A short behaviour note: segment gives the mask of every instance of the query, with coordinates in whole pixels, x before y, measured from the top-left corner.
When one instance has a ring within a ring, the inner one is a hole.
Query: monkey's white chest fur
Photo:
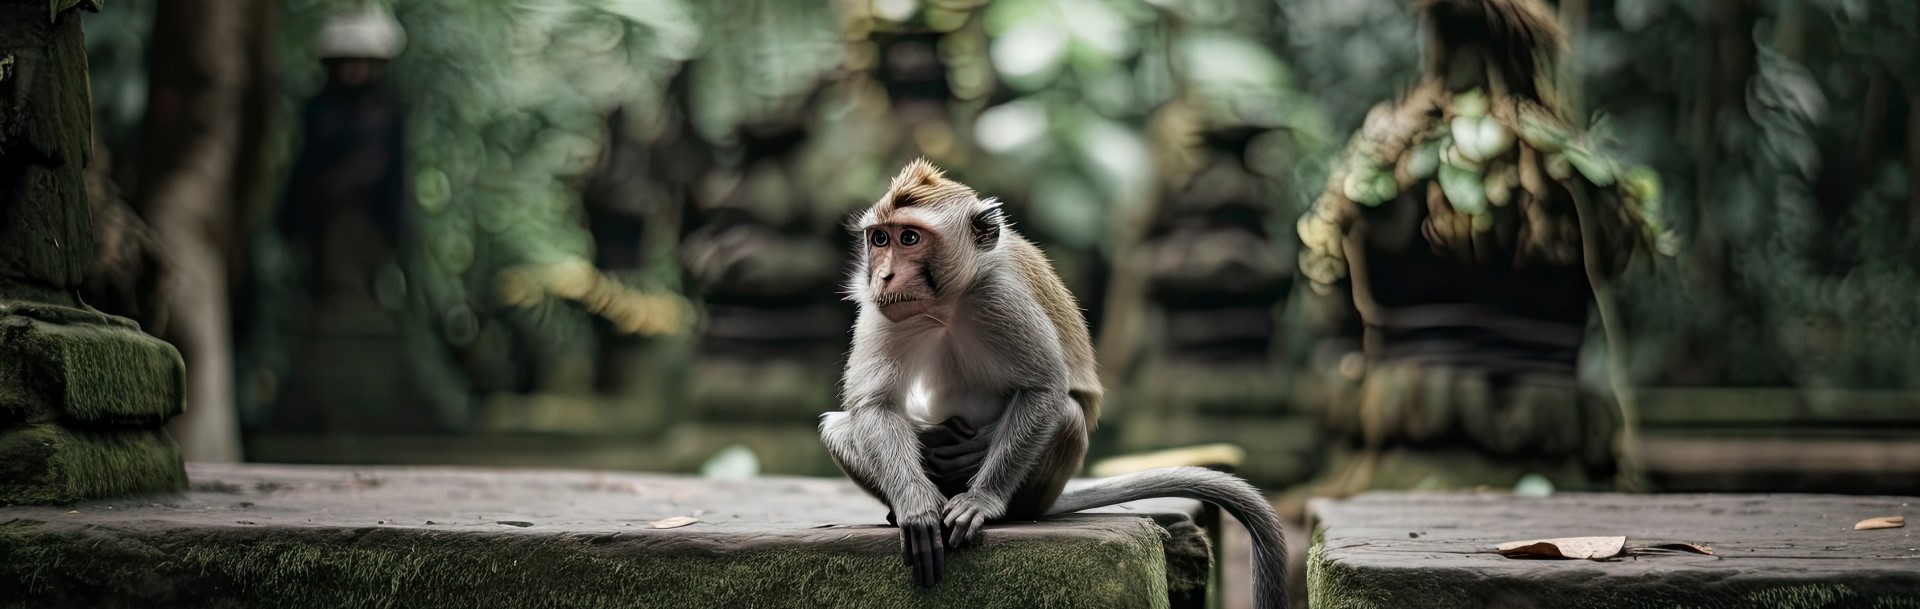
[[[919,334],[917,342],[899,350],[902,385],[895,388],[897,401],[907,416],[918,425],[933,426],[957,416],[973,428],[983,429],[999,419],[1006,406],[1006,397],[991,389],[1006,386],[1002,379],[989,378],[992,367],[975,355],[985,355],[980,346],[953,339],[951,333],[935,330]]]

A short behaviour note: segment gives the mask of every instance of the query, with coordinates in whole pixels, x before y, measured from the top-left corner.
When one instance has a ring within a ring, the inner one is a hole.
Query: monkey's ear
[[[998,202],[990,202],[988,206],[975,213],[971,220],[976,245],[983,250],[990,250],[997,246],[1001,233],[1002,228],[1006,221],[1005,214]]]

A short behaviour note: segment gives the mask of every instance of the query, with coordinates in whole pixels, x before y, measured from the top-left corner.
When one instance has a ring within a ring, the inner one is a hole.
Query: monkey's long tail
[[[1047,515],[1063,514],[1150,498],[1173,497],[1201,500],[1218,506],[1243,525],[1251,534],[1253,546],[1254,605],[1260,609],[1284,609],[1288,599],[1286,582],[1287,558],[1281,523],[1268,502],[1256,488],[1239,477],[1199,467],[1167,467],[1102,479],[1084,487],[1067,491],[1055,503]]]

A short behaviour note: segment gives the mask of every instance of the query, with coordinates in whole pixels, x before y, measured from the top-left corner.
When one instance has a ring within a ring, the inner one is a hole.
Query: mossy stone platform
[[[1308,555],[1308,587],[1315,609],[1376,608],[1555,607],[1578,609],[1772,607],[1795,609],[1916,608],[1920,602],[1920,521],[1904,528],[1855,531],[1855,522],[1884,515],[1920,520],[1920,497],[1813,495],[1651,495],[1565,494],[1536,499],[1500,494],[1371,493],[1340,501],[1316,500],[1311,504],[1314,542]],[[1605,561],[1514,559],[1496,554],[1495,546],[1503,542],[1581,536],[1625,536],[1629,555]],[[1709,545],[1713,555],[1636,548],[1674,542]]]
[[[330,607],[1163,607],[1201,600],[1212,572],[1206,510],[1191,500],[1153,500],[1052,520],[989,526],[981,546],[950,554],[947,579],[931,591],[916,588],[901,559],[896,529],[884,525],[884,508],[841,479],[785,477],[721,482],[690,477],[550,470],[189,464],[192,491],[60,506],[0,508],[0,606],[173,607],[325,606]],[[699,519],[689,526],[656,530],[648,524],[681,515]]]

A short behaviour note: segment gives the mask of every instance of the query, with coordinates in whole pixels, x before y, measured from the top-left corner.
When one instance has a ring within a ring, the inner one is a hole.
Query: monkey
[[[886,519],[900,530],[903,558],[919,586],[931,588],[945,576],[945,550],[975,544],[987,523],[1040,518],[1155,497],[1195,498],[1220,506],[1248,529],[1254,542],[1254,602],[1261,608],[1285,607],[1285,548],[1279,519],[1256,487],[1235,476],[1200,467],[1168,467],[1105,478],[1063,494],[1066,483],[1081,467],[1103,395],[1084,315],[1042,251],[1012,228],[1000,204],[951,179],[924,158],[907,163],[878,202],[849,222],[849,231],[862,240],[845,294],[859,306],[841,386],[841,410],[822,414],[819,434],[835,464],[859,487],[891,509]]]

